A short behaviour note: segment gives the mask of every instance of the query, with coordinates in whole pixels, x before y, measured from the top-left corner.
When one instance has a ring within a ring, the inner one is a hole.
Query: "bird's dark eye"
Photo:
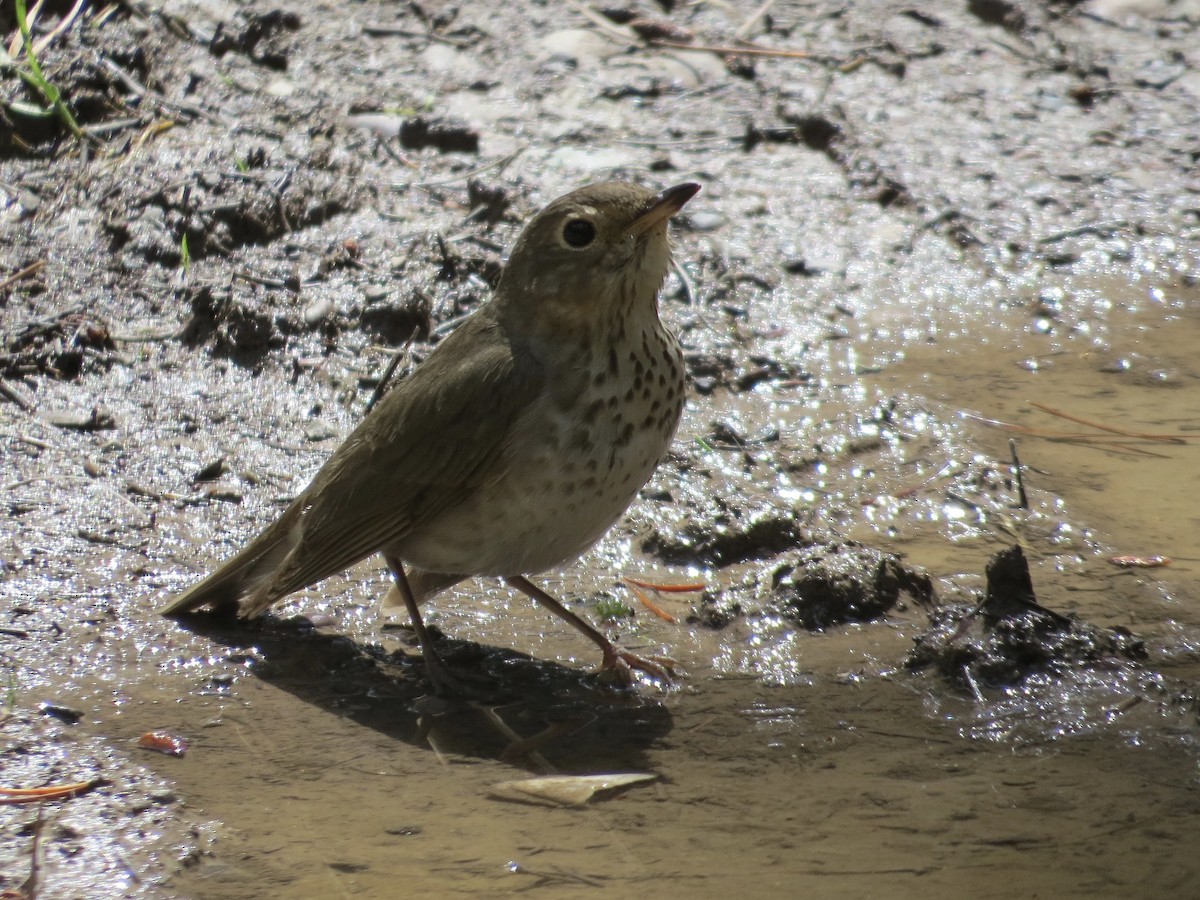
[[[596,233],[593,223],[585,219],[572,219],[566,223],[563,229],[563,237],[567,244],[576,248],[584,248],[594,240]]]

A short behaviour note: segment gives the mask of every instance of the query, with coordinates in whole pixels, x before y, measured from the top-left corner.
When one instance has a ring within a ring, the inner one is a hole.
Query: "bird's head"
[[[547,325],[556,331],[592,330],[596,324],[609,322],[643,305],[652,310],[671,260],[666,223],[701,189],[696,183],[683,183],[658,193],[625,181],[588,185],[554,200],[529,222],[515,244],[497,291],[497,300],[532,326]]]

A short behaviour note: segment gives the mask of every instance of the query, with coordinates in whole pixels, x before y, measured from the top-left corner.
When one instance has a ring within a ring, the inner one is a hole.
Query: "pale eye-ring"
[[[596,230],[594,225],[591,221],[581,218],[568,220],[563,227],[562,236],[567,245],[579,249],[586,247],[593,242],[596,236]]]

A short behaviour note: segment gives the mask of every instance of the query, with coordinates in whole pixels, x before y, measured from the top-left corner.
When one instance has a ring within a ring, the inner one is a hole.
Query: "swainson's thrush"
[[[384,555],[416,629],[431,677],[439,687],[453,682],[433,650],[418,605],[434,593],[470,576],[498,576],[567,621],[602,648],[604,669],[632,667],[662,676],[658,665],[625,652],[524,577],[578,558],[618,520],[665,454],[682,413],[686,375],[678,342],[660,321],[656,298],[671,263],[666,223],[700,188],[688,182],[656,194],[637,185],[616,182],[587,186],[557,199],[535,216],[519,237],[493,297],[470,316],[364,418],[288,508],[242,551],[161,610],[171,616],[207,606],[236,606],[241,617],[255,617],[287,595],[337,573],[377,551]]]

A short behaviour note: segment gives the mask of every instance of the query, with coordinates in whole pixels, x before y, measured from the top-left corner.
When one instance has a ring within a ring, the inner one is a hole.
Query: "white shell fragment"
[[[503,782],[493,785],[488,792],[493,799],[556,806],[581,806],[597,794],[611,791],[638,783],[656,780],[658,775],[641,773],[616,773],[573,776],[550,776]]]

